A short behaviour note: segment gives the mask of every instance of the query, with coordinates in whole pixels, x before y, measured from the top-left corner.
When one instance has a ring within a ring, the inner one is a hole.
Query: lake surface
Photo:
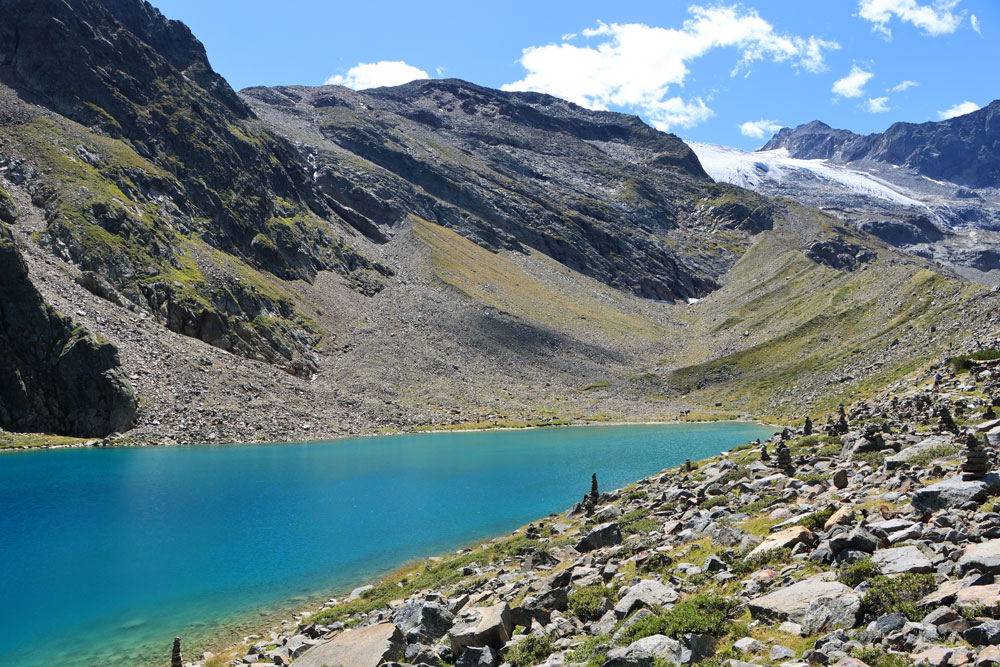
[[[182,636],[187,661],[227,629],[260,630],[263,611],[300,609],[307,599],[341,592],[415,558],[444,553],[568,508],[590,490],[590,474],[596,472],[602,490],[615,489],[688,459],[697,460],[774,432],[755,424],[723,424],[600,426],[490,432],[407,435],[298,444],[118,449],[78,449],[0,455],[0,625],[5,631],[0,663],[28,667],[57,664],[67,667],[168,664],[173,636]]]

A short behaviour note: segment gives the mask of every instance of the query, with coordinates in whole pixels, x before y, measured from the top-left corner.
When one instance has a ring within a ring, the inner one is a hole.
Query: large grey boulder
[[[904,546],[876,551],[872,557],[872,561],[877,565],[883,575],[891,575],[907,573],[929,573],[935,571],[931,562],[916,546]]]
[[[990,492],[1000,489],[1000,477],[995,473],[989,473],[983,480],[971,481],[965,481],[959,476],[930,485],[916,491],[911,501],[911,505],[924,512],[932,512],[942,509],[955,508],[960,507],[970,502],[981,502],[986,499]]]
[[[978,570],[984,573],[996,574],[1000,573],[1000,539],[995,539],[981,543],[972,543],[967,545],[964,553],[957,563],[960,572],[964,574],[972,570]]]
[[[807,635],[838,627],[850,628],[854,626],[860,606],[860,598],[852,589],[838,582],[808,579],[750,601],[748,607],[753,618],[771,621],[793,621],[800,624]]]
[[[455,664],[455,667],[494,667],[499,664],[498,654],[492,647],[470,647],[464,652]]]
[[[307,651],[295,661],[295,667],[321,667],[325,665],[349,665],[353,667],[377,667],[386,662],[398,661],[404,657],[406,642],[402,632],[393,623],[384,623],[344,632],[333,639],[318,645]]]
[[[445,635],[451,628],[454,622],[454,615],[443,606],[437,603],[414,600],[407,603],[393,614],[392,620],[406,635],[410,643],[429,643]]]
[[[459,656],[467,647],[481,647],[488,646],[497,650],[509,641],[513,627],[510,606],[506,603],[501,603],[490,607],[474,607],[462,611],[449,633],[451,647],[454,654]]]
[[[658,660],[665,661],[670,664],[681,665],[683,649],[679,642],[663,635],[653,635],[636,641],[628,646],[614,649],[608,652],[602,667],[651,667]]]
[[[577,551],[581,552],[588,552],[599,548],[616,545],[621,543],[622,537],[619,525],[616,523],[605,523],[597,526],[589,533],[579,541],[576,547]]]
[[[931,436],[916,444],[905,448],[896,454],[886,458],[884,463],[888,470],[893,470],[902,466],[909,465],[912,460],[940,447],[949,445],[952,438],[943,436]]]
[[[643,580],[628,589],[627,593],[623,595],[614,608],[614,613],[619,619],[627,617],[637,609],[647,607],[663,606],[675,602],[678,598],[678,593],[673,589],[655,580]]]

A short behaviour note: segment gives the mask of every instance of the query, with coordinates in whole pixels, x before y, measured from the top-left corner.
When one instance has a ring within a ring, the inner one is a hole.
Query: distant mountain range
[[[793,166],[760,156],[734,185],[716,180],[719,166],[678,139],[624,114],[593,111],[547,95],[503,92],[456,80],[434,80],[360,92],[334,86],[251,88],[237,94],[210,66],[204,49],[187,28],[139,0],[0,0],[0,215],[4,256],[19,268],[4,274],[0,314],[21,308],[55,327],[46,341],[79,342],[79,382],[96,389],[83,417],[61,407],[74,395],[43,377],[22,381],[18,395],[0,397],[0,427],[90,436],[130,429],[130,437],[152,442],[311,438],[405,427],[668,417],[693,405],[720,413],[798,416],[894,378],[970,336],[967,320],[991,327],[1000,311],[990,289],[964,280],[933,255],[893,241],[881,224],[895,224],[921,206],[931,218],[939,209],[875,177],[860,178],[846,134],[811,140],[803,129],[786,132],[782,155],[829,143],[825,177],[815,168],[790,191],[776,174]],[[55,374],[60,362],[8,327],[0,337],[0,377],[25,377],[25,367]],[[872,190],[838,210],[804,184],[809,179]],[[955,235],[913,220],[893,233],[916,235],[930,249]],[[990,216],[988,189],[961,199],[981,227]],[[977,158],[962,178],[987,178],[990,160]],[[992,137],[992,125],[968,136]]]
[[[839,163],[874,161],[913,169],[928,178],[946,181],[971,188],[1000,188],[1000,99],[979,110],[946,120],[916,124],[900,122],[894,123],[885,132],[862,136],[846,130],[833,129],[818,120],[793,128],[783,128],[762,147],[761,151],[784,149],[794,158],[830,160]]]

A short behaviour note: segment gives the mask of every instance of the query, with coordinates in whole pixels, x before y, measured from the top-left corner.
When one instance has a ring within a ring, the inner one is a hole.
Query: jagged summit
[[[974,112],[946,120],[916,124],[896,122],[884,132],[864,136],[845,130],[833,129],[818,120],[793,128],[783,128],[759,150],[766,151],[785,148],[792,157],[807,159],[830,159],[841,163],[868,160],[910,168],[927,177],[973,188],[1000,188],[1000,99]]]

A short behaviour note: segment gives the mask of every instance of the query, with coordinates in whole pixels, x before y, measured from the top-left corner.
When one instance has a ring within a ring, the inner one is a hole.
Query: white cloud
[[[357,90],[361,90],[369,88],[400,85],[415,80],[428,78],[427,72],[401,61],[380,61],[376,63],[360,63],[351,69],[344,75],[333,75],[326,81],[326,85],[341,85]]]
[[[755,61],[786,62],[811,72],[825,70],[824,53],[840,45],[811,36],[807,38],[779,33],[755,11],[736,7],[694,7],[688,8],[692,16],[679,29],[633,24],[601,23],[580,33],[579,38],[592,40],[591,44],[577,45],[564,38],[560,43],[524,48],[520,62],[526,71],[522,80],[502,86],[504,90],[528,90],[548,93],[593,109],[626,108],[642,114],[657,128],[666,130],[675,125],[689,126],[702,122],[713,114],[701,97],[684,98],[669,94],[671,86],[682,86],[690,75],[690,63],[714,49],[733,48],[738,53],[733,73],[746,72]]]
[[[970,14],[970,23],[973,30],[981,36],[982,34],[980,22],[978,16],[974,14]]]
[[[966,11],[954,11],[962,0],[935,0],[928,4],[921,4],[916,0],[858,0],[859,16],[873,24],[873,30],[880,32],[887,37],[891,37],[891,31],[888,25],[894,16],[904,22],[910,23],[928,35],[938,35],[954,33],[964,20]]]
[[[743,123],[739,126],[741,134],[748,137],[761,139],[780,130],[782,126],[774,120],[763,120],[756,121],[750,121]]]
[[[893,92],[902,92],[912,87],[919,86],[919,83],[914,81],[908,80],[904,80],[895,86],[890,90]]]
[[[969,101],[965,101],[943,111],[938,111],[938,114],[941,119],[948,119],[967,114],[978,110],[981,106]]]
[[[867,102],[864,106],[865,110],[871,113],[881,113],[889,111],[891,107],[887,107],[888,97],[878,97],[876,98],[869,98]]]
[[[874,75],[872,72],[866,71],[854,64],[848,75],[836,81],[832,88],[832,92],[839,96],[849,98],[856,98],[862,96],[864,92],[864,88],[868,82]]]

